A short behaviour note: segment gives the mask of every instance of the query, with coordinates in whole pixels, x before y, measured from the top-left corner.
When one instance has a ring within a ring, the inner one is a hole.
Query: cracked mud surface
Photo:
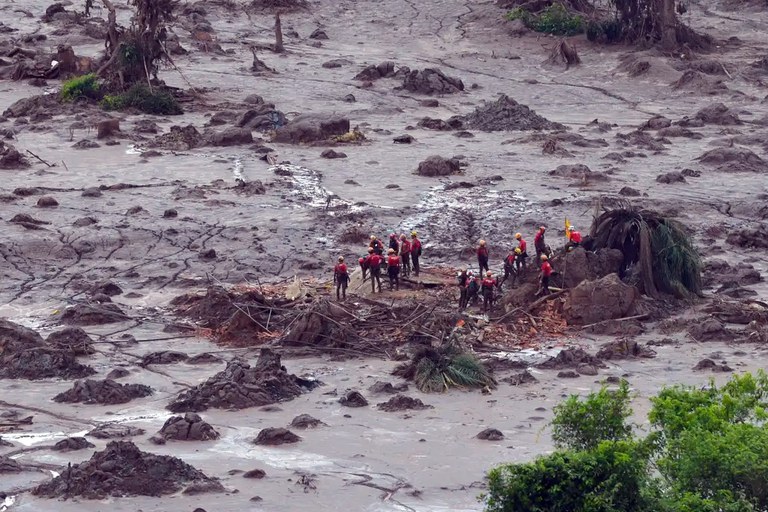
[[[326,385],[270,409],[207,410],[202,417],[222,435],[217,440],[156,446],[148,440],[171,415],[165,408],[176,396],[206,381],[237,356],[254,365],[258,350],[220,348],[190,331],[177,332],[167,304],[174,296],[215,285],[281,282],[299,275],[329,279],[331,263],[340,252],[354,261],[366,243],[338,243],[339,234],[359,223],[366,234],[417,229],[425,245],[424,267],[472,263],[477,238],[489,240],[492,266],[499,269],[513,234],[545,223],[560,227],[565,216],[586,232],[592,213],[592,200],[631,187],[639,193],[635,203],[670,213],[691,228],[707,259],[727,260],[734,269],[747,262],[765,279],[768,259],[759,248],[725,242],[728,234],[766,223],[767,169],[726,173],[696,159],[710,150],[735,145],[768,162],[768,91],[749,64],[766,55],[767,12],[728,11],[713,1],[693,5],[687,21],[724,42],[708,58],[720,61],[731,75],[717,75],[727,87],[713,95],[673,86],[683,75],[686,62],[624,47],[598,47],[579,38],[576,44],[584,65],[565,71],[543,66],[552,39],[508,36],[499,11],[491,1],[346,1],[313,3],[308,12],[285,14],[282,26],[294,28],[300,37],[286,37],[287,54],[258,53],[277,74],[254,76],[247,70],[252,56],[245,43],[271,42],[271,16],[233,12],[211,2],[207,16],[226,55],[199,50],[182,27],[174,27],[189,55],[175,58],[188,83],[205,90],[201,102],[180,118],[118,114],[125,137],[116,145],[76,151],[70,147],[80,139],[96,140],[96,129],[71,128],[71,114],[31,123],[0,122],[16,134],[11,142],[22,154],[28,149],[55,167],[31,158],[28,170],[0,170],[0,256],[0,316],[35,329],[44,336],[61,329],[65,310],[79,303],[98,310],[116,307],[128,317],[83,323],[96,353],[77,357],[103,380],[115,368],[129,371],[125,382],[147,384],[156,394],[116,406],[53,403],[49,399],[73,387],[73,380],[0,381],[0,410],[33,416],[33,423],[1,435],[14,446],[0,448],[0,456],[11,456],[25,470],[3,475],[1,491],[17,496],[10,510],[39,511],[99,510],[101,503],[46,500],[21,492],[105,448],[108,440],[87,437],[97,447],[73,452],[54,452],[55,442],[84,434],[111,420],[147,432],[132,439],[142,450],[179,457],[222,483],[228,494],[173,497],[174,508],[334,511],[341,500],[355,510],[477,511],[485,471],[495,463],[527,460],[552,448],[542,428],[562,395],[597,388],[597,380],[626,373],[639,396],[636,409],[641,418],[650,395],[669,382],[705,383],[711,374],[691,370],[704,357],[742,371],[762,366],[760,346],[693,342],[683,331],[669,335],[653,330],[636,338],[641,344],[671,337],[673,343],[655,347],[656,359],[611,361],[599,376],[560,380],[556,370],[532,370],[539,384],[503,384],[490,396],[457,392],[434,396],[408,392],[435,408],[388,414],[371,406],[349,409],[337,403],[346,390],[358,390],[373,404],[381,402],[367,390],[375,381],[391,381],[391,361],[283,358],[288,373],[320,379]],[[321,159],[323,147],[265,143],[278,154],[278,165],[268,164],[246,146],[203,148],[141,156],[148,142],[133,135],[136,123],[152,120],[163,134],[173,125],[202,127],[215,112],[245,110],[242,99],[257,93],[291,118],[299,114],[344,114],[367,135],[367,143],[333,146],[348,158]],[[527,132],[471,132],[472,138],[457,138],[455,132],[415,128],[424,117],[443,119],[470,113],[503,93],[569,129],[565,136]],[[387,61],[414,69],[436,68],[464,82],[464,92],[443,96],[426,96],[395,89],[402,81],[383,77],[367,89],[352,78],[365,67]],[[66,39],[38,19],[48,5],[40,0],[19,0],[0,7],[4,23],[24,33],[47,33],[47,46]],[[263,428],[285,428],[299,414],[310,414],[329,426],[301,432],[301,444],[264,448],[250,443]],[[436,179],[414,175],[419,162],[433,155],[462,157],[462,175]],[[164,350],[221,357],[210,364],[142,364],[145,355]],[[722,102],[740,117],[741,125],[691,124],[698,111]],[[0,110],[42,90],[22,82],[0,81]],[[154,497],[110,502],[112,511],[167,511],[168,502]],[[608,179],[586,182],[547,174],[559,166],[582,164]],[[67,39],[81,55],[97,55],[104,43],[74,34]],[[586,335],[577,342],[592,354],[613,336]],[[650,70],[632,78],[621,67],[626,60],[647,60]],[[93,289],[108,279],[122,288],[109,302]],[[652,118],[660,115],[679,125],[634,132]],[[230,471],[263,468],[268,475],[255,484]],[[473,437],[487,427],[503,431],[503,442],[479,441]],[[186,88],[188,84],[170,68],[160,74],[169,84]],[[330,36],[315,48],[307,36],[319,26]],[[687,181],[664,185],[656,176],[678,171]],[[768,296],[765,280],[747,283],[761,301]],[[544,354],[522,354],[532,363],[557,353],[556,347]],[[393,144],[392,139],[407,133],[416,139],[410,144]],[[53,196],[59,206],[37,206],[42,196]],[[334,69],[320,65],[335,58],[348,62]],[[265,185],[243,190],[236,180]],[[695,307],[683,316],[692,320],[703,313]],[[256,493],[264,499],[256,505],[247,501]],[[422,106],[425,99],[437,99],[437,106]],[[723,283],[713,280],[708,294]],[[725,42],[736,34],[742,43]]]

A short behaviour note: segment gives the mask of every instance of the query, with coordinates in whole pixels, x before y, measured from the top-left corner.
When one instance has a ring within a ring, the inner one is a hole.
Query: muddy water
[[[140,355],[164,348],[254,359],[254,352],[221,349],[200,338],[155,341],[171,319],[162,309],[174,295],[210,284],[282,280],[298,275],[328,276],[307,264],[334,260],[338,253],[357,255],[359,247],[336,243],[338,232],[357,222],[373,232],[418,229],[425,246],[424,266],[472,262],[471,246],[483,236],[494,251],[506,252],[511,234],[545,223],[558,227],[566,216],[586,232],[595,199],[631,185],[645,195],[636,202],[674,213],[691,228],[705,255],[753,264],[765,276],[768,260],[761,252],[734,251],[718,241],[703,243],[708,227],[720,224],[727,230],[761,219],[738,212],[768,190],[764,173],[718,174],[695,159],[733,134],[768,136],[759,120],[768,117],[765,88],[746,74],[750,63],[766,55],[766,12],[732,12],[709,0],[692,6],[685,20],[721,39],[738,35],[742,46],[722,44],[710,57],[723,63],[731,76],[719,76],[730,89],[715,96],[671,89],[686,61],[621,47],[598,47],[576,38],[583,65],[566,71],[542,65],[553,39],[531,35],[511,39],[492,1],[436,2],[387,1],[323,2],[302,13],[284,15],[287,48],[286,55],[259,54],[278,74],[253,77],[247,44],[272,41],[271,18],[205,4],[209,20],[226,55],[197,50],[180,23],[172,27],[191,54],[175,59],[185,78],[166,68],[161,77],[174,86],[202,88],[207,107],[174,119],[118,113],[123,131],[131,132],[136,121],[151,117],[164,132],[173,124],[203,126],[209,115],[251,95],[260,94],[291,118],[299,113],[344,114],[367,135],[368,142],[341,147],[348,159],[320,159],[323,147],[270,144],[290,176],[281,176],[248,147],[198,149],[142,158],[147,140],[120,139],[120,145],[77,151],[70,146],[81,139],[95,140],[94,130],[68,130],[74,118],[41,120],[50,130],[33,132],[8,120],[1,125],[18,129],[14,146],[31,150],[55,167],[35,161],[28,171],[2,171],[1,193],[10,194],[16,187],[42,187],[42,193],[1,203],[0,217],[5,221],[22,212],[49,223],[34,231],[7,223],[0,246],[3,257],[0,315],[47,333],[59,327],[59,314],[93,284],[109,277],[133,296],[113,299],[133,317],[131,322],[87,329],[98,341],[99,353],[86,361],[103,376],[119,365],[132,371],[123,381],[152,385],[155,395],[120,406],[61,405],[50,398],[72,385],[66,382],[0,381],[0,406],[35,416],[32,426],[2,436],[16,445],[0,451],[39,469],[2,477],[0,491],[11,493],[0,509],[34,511],[237,510],[338,510],[340,502],[353,511],[478,511],[484,472],[496,463],[527,460],[552,449],[546,427],[554,406],[568,393],[585,393],[608,375],[627,375],[636,395],[637,420],[643,430],[648,397],[672,382],[704,385],[711,376],[690,371],[698,360],[708,356],[740,371],[760,368],[765,354],[758,347],[699,344],[680,334],[675,345],[656,347],[658,358],[612,365],[599,376],[557,380],[555,371],[533,371],[541,383],[517,388],[503,384],[490,395],[456,392],[436,396],[409,391],[435,408],[406,414],[378,412],[374,405],[389,398],[369,396],[366,389],[377,380],[387,380],[394,363],[372,360],[293,359],[284,362],[291,372],[320,378],[326,385],[274,410],[207,411],[202,414],[223,436],[215,442],[154,445],[147,440],[170,415],[164,408],[176,394],[221,370],[224,364],[137,367]],[[176,455],[222,481],[229,493],[216,496],[115,499],[91,502],[59,502],[17,493],[69,463],[89,459],[91,451],[60,453],[44,448],[67,436],[81,435],[103,421],[117,421],[147,430],[133,440],[145,450]],[[523,142],[528,133],[477,133],[470,139],[414,127],[422,117],[444,118],[467,113],[502,92],[588,139],[606,139],[606,148],[563,143],[573,158],[543,155],[541,141]],[[737,110],[745,125],[694,128],[701,138],[674,138],[662,153],[620,145],[615,134],[630,132],[657,113],[675,121],[717,101]],[[388,60],[413,68],[436,67],[465,81],[465,93],[438,98],[438,107],[422,107],[422,96],[394,89],[400,82],[386,78],[365,89],[351,78],[365,66]],[[0,7],[3,22],[25,33],[39,31],[49,37],[44,46],[69,41],[80,55],[96,55],[104,45],[77,33],[58,35],[39,19],[48,1],[19,0]],[[301,433],[300,443],[271,449],[250,443],[261,428],[286,425],[300,413],[311,413],[329,426]],[[440,179],[414,175],[418,162],[434,154],[465,157],[464,175]],[[586,185],[547,175],[557,165],[578,163],[611,173],[609,181]],[[1,82],[0,109],[41,90],[23,83]],[[372,402],[369,408],[343,409],[336,400],[346,389],[360,389]],[[648,74],[631,78],[618,65],[627,53],[652,64]],[[658,184],[656,175],[686,168],[703,171],[679,186]],[[543,340],[543,350],[511,354],[530,363],[559,349],[561,340]],[[267,183],[265,195],[245,196],[235,188],[237,179]],[[100,198],[81,197],[82,188],[130,183],[141,187],[104,191]],[[503,430],[506,440],[483,442],[473,437],[486,426]],[[593,350],[607,338],[575,334],[568,341]],[[321,25],[331,38],[314,48],[306,36]],[[229,470],[265,469],[265,480],[247,480]],[[55,210],[35,207],[40,194],[52,195],[61,203]],[[627,150],[642,153],[617,163],[602,157]],[[408,133],[416,138],[412,145],[393,145],[392,137]],[[333,58],[351,61],[340,68],[326,69],[320,64]],[[764,301],[768,295],[765,281],[751,287]],[[588,123],[595,119],[613,126],[604,133]],[[445,189],[454,181],[468,181],[474,188]],[[139,344],[116,343],[122,334],[134,335]],[[199,253],[213,247],[218,257],[201,261]],[[651,329],[641,343],[667,337]],[[75,226],[83,217],[94,217],[95,225]],[[765,145],[747,147],[767,159]],[[168,208],[176,209],[179,217],[163,218]],[[296,484],[304,473],[314,485]],[[32,18],[13,9],[30,9]]]

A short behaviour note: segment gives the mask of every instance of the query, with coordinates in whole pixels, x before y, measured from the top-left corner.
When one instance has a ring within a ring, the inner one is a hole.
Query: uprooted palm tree
[[[426,347],[419,350],[414,354],[410,361],[399,365],[393,370],[393,375],[401,377],[407,380],[412,380],[418,389],[423,392],[445,392],[449,387],[488,388],[495,388],[496,382],[491,373],[475,356],[463,350],[452,341],[436,348]]]
[[[611,248],[621,250],[624,256],[623,271],[633,265],[637,265],[642,291],[649,296],[658,297],[663,293],[672,294],[679,298],[690,298],[701,293],[701,272],[702,264],[698,253],[693,246],[689,235],[681,223],[664,217],[653,211],[635,209],[626,204],[616,208],[607,210],[595,218],[591,227],[592,249]]]

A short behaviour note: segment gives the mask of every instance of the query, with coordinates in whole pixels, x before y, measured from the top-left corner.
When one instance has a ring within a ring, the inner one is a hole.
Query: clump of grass
[[[495,387],[496,382],[491,373],[480,361],[471,354],[463,351],[454,344],[449,343],[437,348],[423,348],[416,353],[409,362],[397,366],[393,372],[394,375],[413,381],[417,388],[423,392],[443,392],[452,387],[467,387],[472,388]]]
[[[184,112],[174,97],[166,91],[158,90],[150,90],[145,84],[136,84],[126,92],[114,95],[106,95],[101,102],[101,106],[106,110],[123,110],[131,108],[137,109],[145,113],[160,115],[178,115]]]
[[[562,36],[568,36],[583,33],[585,24],[584,20],[581,16],[571,13],[562,3],[555,3],[538,13],[535,14],[521,7],[514,8],[506,14],[506,19],[511,21],[519,19],[529,28],[537,32],[545,33]]]
[[[63,82],[60,93],[61,100],[67,102],[72,102],[82,98],[95,100],[100,98],[100,86],[97,78],[95,74],[91,73],[85,75],[77,76]]]

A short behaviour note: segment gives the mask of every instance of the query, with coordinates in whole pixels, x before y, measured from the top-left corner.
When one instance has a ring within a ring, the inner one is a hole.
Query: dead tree
[[[282,28],[281,23],[280,14],[279,12],[275,14],[275,23],[274,27],[275,33],[275,42],[274,51],[277,53],[282,53],[284,52]]]

